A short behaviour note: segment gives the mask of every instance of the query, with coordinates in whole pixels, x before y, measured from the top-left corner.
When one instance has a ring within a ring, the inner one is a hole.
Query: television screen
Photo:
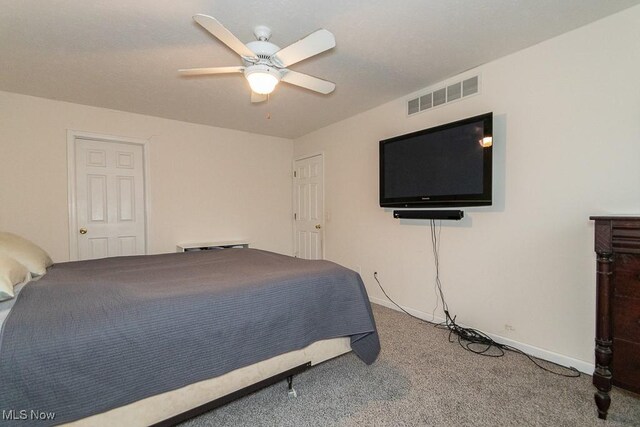
[[[380,207],[404,207],[417,206],[430,207],[491,205],[492,201],[491,187],[492,173],[492,112],[482,115],[380,141]]]

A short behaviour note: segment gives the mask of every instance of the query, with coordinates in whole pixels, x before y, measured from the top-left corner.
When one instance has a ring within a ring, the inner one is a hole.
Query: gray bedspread
[[[380,348],[371,308],[361,278],[357,273],[328,261],[309,261],[253,249],[227,249],[225,250],[114,258],[57,264],[39,281],[26,285],[5,322],[0,344],[0,411],[6,423],[8,414],[55,412],[55,421],[15,421],[20,425],[48,425],[75,420],[225,373],[289,351],[300,349],[318,340],[350,335],[353,350],[365,363],[373,363]]]

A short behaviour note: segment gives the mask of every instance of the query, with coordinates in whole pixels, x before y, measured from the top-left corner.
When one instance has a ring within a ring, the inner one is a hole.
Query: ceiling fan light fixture
[[[264,95],[269,94],[275,89],[275,87],[279,82],[281,78],[281,74],[277,69],[264,65],[255,65],[246,68],[245,75],[253,92]]]

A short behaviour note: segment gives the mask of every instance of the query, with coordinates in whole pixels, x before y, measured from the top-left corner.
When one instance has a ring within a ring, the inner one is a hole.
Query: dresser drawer
[[[616,296],[627,297],[632,297],[640,299],[640,271],[620,270],[616,268],[614,275],[614,293]]]
[[[613,384],[633,392],[640,393],[640,343],[629,342],[621,339],[613,339],[613,359],[612,364]]]
[[[616,253],[614,257],[614,267],[616,271],[627,271],[636,272],[640,273],[640,256],[636,255],[623,253],[624,254]]]
[[[610,228],[611,234],[611,243],[614,253],[640,254],[640,222],[636,220],[630,221],[622,220],[624,221],[613,221]]]
[[[618,338],[633,342],[640,344],[640,299],[634,298],[624,298],[615,296],[613,299],[613,334],[614,338]]]

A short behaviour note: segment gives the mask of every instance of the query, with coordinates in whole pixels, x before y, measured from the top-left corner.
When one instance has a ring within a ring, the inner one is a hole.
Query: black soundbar
[[[464,216],[464,212],[460,210],[394,210],[393,213],[394,218],[403,219],[417,219],[450,220],[461,220]]]

